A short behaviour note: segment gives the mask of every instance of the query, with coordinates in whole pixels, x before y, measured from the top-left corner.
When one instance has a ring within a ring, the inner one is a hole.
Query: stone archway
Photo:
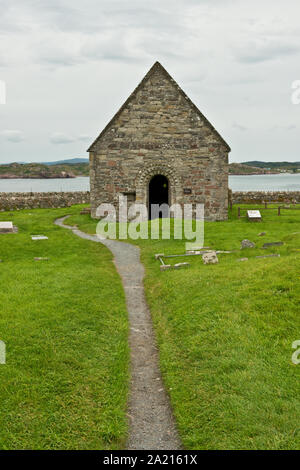
[[[140,171],[137,176],[136,187],[136,202],[144,204],[148,207],[149,201],[149,186],[150,182],[155,175],[160,175],[164,177],[168,180],[168,203],[170,206],[178,202],[179,188],[180,190],[178,178],[174,174],[174,172],[170,165],[160,164],[155,164],[150,164],[147,168]]]
[[[155,214],[154,212],[153,205],[158,205],[160,206],[164,204],[169,206],[169,183],[168,178],[163,175],[158,174],[152,177],[149,183],[148,194],[148,209],[149,219],[155,218]],[[159,214],[159,217],[169,217],[169,211],[166,211],[166,214]]]

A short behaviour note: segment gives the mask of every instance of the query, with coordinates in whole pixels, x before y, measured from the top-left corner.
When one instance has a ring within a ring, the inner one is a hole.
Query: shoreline
[[[58,175],[44,177],[40,176],[20,176],[14,175],[10,176],[6,175],[0,175],[0,180],[55,180],[53,179],[65,180],[81,178],[89,178],[89,175],[60,176]],[[276,176],[283,175],[300,175],[300,172],[295,173],[293,172],[275,172],[273,173],[250,173],[252,174],[246,173],[228,173],[228,177],[235,176],[271,176],[278,175]]]
[[[10,176],[2,175],[0,176],[0,180],[3,179],[3,180],[20,179],[20,180],[27,179],[47,180],[58,179],[64,179],[62,180],[70,179],[74,179],[78,177],[89,177],[86,175],[66,176],[64,177],[57,175],[47,177],[35,176],[20,176],[14,175]]]
[[[296,174],[300,175],[300,172],[295,173],[293,172],[276,172],[272,173],[234,173],[229,173],[228,176],[265,176],[284,175],[293,175],[291,174],[298,175]]]
[[[60,192],[86,191],[90,190],[90,182],[88,176],[77,176],[74,178],[9,178],[2,179],[0,176],[0,192],[5,193],[9,192],[28,193],[36,193],[41,192],[45,193],[56,192]],[[291,192],[296,191],[300,191],[300,173],[279,173],[281,174],[247,175],[229,175],[228,182],[228,187],[234,191],[240,191],[249,192],[254,191],[269,192],[286,191]]]

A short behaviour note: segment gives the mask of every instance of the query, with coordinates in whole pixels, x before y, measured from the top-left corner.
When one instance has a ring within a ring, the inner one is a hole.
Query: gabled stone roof
[[[163,66],[157,61],[151,68],[121,107],[118,111],[108,123],[95,140],[87,150],[89,152],[93,151],[94,146],[111,126],[117,118],[127,106],[129,102],[133,99],[137,92],[142,88],[144,84],[151,76],[154,72],[159,71],[164,74],[169,81],[172,82],[179,92],[199,116],[208,126],[215,135],[225,146],[228,152],[232,151],[229,146],[226,142],[213,126],[186,94],[177,83],[171,76]]]

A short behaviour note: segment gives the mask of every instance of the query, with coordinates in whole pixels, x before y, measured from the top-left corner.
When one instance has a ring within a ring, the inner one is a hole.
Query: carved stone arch
[[[150,180],[156,175],[163,175],[168,179],[169,183],[169,204],[171,205],[177,202],[178,197],[179,181],[174,171],[171,166],[164,164],[155,163],[150,165],[146,168],[142,170],[138,173],[136,184],[136,202],[148,204],[148,191]]]

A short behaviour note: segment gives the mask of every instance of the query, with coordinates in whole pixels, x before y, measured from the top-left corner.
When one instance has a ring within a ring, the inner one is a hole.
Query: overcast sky
[[[0,105],[0,163],[16,161],[48,161],[81,156],[87,157],[86,149],[136,86],[156,60],[159,60],[221,134],[231,147],[230,161],[265,160],[281,160],[300,161],[300,105],[291,104],[292,82],[300,78],[300,0],[40,0],[0,0],[0,79],[6,83],[7,103]]]

